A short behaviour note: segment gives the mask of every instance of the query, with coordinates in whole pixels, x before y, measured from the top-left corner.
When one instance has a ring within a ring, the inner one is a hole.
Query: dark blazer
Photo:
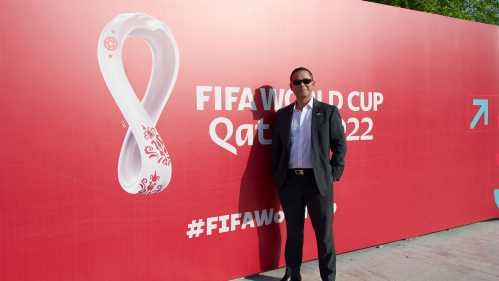
[[[338,108],[335,106],[320,102],[313,98],[311,144],[312,142],[312,162],[315,178],[320,191],[322,195],[326,195],[333,187],[333,178],[340,181],[344,168],[344,159],[347,149],[344,130]],[[274,183],[278,189],[282,188],[286,179],[290,154],[289,154],[291,134],[290,132],[294,103],[278,110],[273,134],[271,162]],[[334,154],[329,158],[331,150]]]

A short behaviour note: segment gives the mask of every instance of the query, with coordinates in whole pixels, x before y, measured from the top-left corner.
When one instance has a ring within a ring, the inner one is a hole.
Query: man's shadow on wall
[[[253,217],[253,222],[257,231],[259,243],[259,252],[260,270],[265,271],[277,268],[279,263],[281,248],[281,236],[279,224],[274,221],[274,214],[280,210],[280,204],[277,191],[272,179],[272,175],[270,163],[271,157],[271,144],[264,145],[259,142],[258,130],[254,130],[254,137],[249,156],[246,168],[241,181],[238,213],[241,213],[241,224],[243,223],[243,219],[246,212],[251,212]],[[274,103],[272,100],[270,110],[264,110],[260,88],[265,89],[266,96],[268,99],[272,87],[267,85],[255,89],[253,97],[257,110],[252,112],[255,125],[262,117],[265,124],[270,124],[269,129],[264,129],[264,138],[268,140],[272,139],[276,115]],[[271,223],[267,225],[264,222],[261,226],[257,226],[257,220],[254,215],[257,210],[262,217],[262,210],[269,212],[273,208],[272,219]],[[251,228],[249,223],[245,228]]]

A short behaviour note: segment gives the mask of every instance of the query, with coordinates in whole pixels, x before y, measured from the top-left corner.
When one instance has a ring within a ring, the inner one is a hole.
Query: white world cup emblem
[[[179,53],[177,44],[172,33],[166,24],[143,13],[130,13],[120,15],[106,25],[100,36],[98,44],[98,59],[100,68],[105,81],[113,97],[124,116],[129,126],[121,151],[118,166],[118,176],[120,184],[125,191],[134,194],[140,193],[148,195],[157,193],[165,189],[171,180],[172,172],[172,162],[164,141],[155,127],[159,117],[172,91],[178,74],[179,62]],[[147,42],[151,49],[153,60],[153,67],[149,83],[143,100],[140,102],[130,84],[124,70],[122,60],[122,47],[126,37],[138,37]]]

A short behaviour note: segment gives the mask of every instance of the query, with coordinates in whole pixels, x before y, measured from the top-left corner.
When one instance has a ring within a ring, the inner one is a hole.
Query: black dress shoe
[[[302,279],[301,280],[301,275],[295,276],[291,276],[286,274],[281,280],[282,281],[301,281]]]

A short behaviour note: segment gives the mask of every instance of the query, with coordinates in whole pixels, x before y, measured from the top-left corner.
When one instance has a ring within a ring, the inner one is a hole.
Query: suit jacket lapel
[[[294,106],[294,102],[291,106],[285,108],[284,112],[284,117],[282,123],[282,127],[284,128],[283,135],[284,139],[287,139],[287,150],[289,153],[290,145],[290,139],[291,133],[290,135],[291,124]]]
[[[322,114],[322,110],[321,103],[315,99],[313,100],[312,121],[311,136],[312,148],[313,150],[315,142],[319,133],[319,130],[324,121],[324,115]]]

